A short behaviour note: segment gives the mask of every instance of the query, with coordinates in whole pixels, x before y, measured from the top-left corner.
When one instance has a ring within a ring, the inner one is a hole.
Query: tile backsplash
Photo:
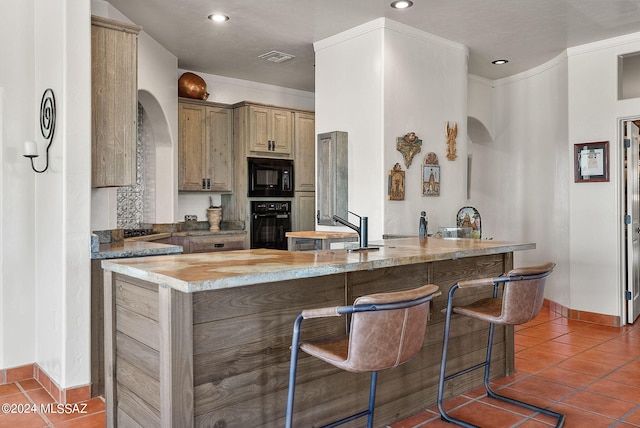
[[[145,196],[145,148],[143,120],[143,115],[144,111],[140,103],[138,103],[138,122],[137,133],[136,156],[137,161],[136,182],[135,186],[119,187],[117,190],[117,227],[125,229],[138,229],[142,227],[144,210]]]

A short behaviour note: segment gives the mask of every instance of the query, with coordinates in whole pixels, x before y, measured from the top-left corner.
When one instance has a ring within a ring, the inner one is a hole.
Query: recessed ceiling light
[[[229,17],[223,14],[216,13],[208,16],[208,19],[215,22],[225,22],[229,20]]]
[[[401,9],[410,8],[413,4],[413,2],[409,0],[397,0],[393,2],[392,1],[391,6],[392,8]]]
[[[492,64],[497,65],[502,65],[508,63],[509,61],[505,59],[497,59],[499,60],[494,60],[493,59]]]

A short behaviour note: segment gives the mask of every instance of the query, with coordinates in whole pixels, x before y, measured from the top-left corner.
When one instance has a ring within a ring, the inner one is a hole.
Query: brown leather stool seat
[[[438,407],[443,420],[467,427],[476,426],[450,416],[443,408],[444,386],[446,381],[483,367],[485,368],[484,383],[488,397],[504,401],[557,418],[557,427],[561,427],[565,419],[564,415],[527,403],[497,394],[490,387],[489,383],[490,365],[495,325],[517,325],[526,323],[536,317],[542,308],[546,279],[555,267],[555,263],[547,263],[543,265],[513,269],[505,275],[500,277],[461,281],[451,287],[448,296],[438,394]],[[446,367],[451,318],[453,313],[485,321],[490,323],[486,358],[483,362],[452,374],[446,374]],[[458,306],[453,305],[454,293],[459,289],[484,286],[494,285],[493,297],[480,299],[468,305]],[[502,283],[502,294],[498,291]]]
[[[352,306],[343,306],[305,310],[297,318],[294,324],[289,382],[286,423],[287,428],[292,426],[296,370],[299,350],[349,372],[371,372],[370,398],[368,409],[323,426],[333,427],[368,415],[368,427],[372,427],[377,375],[378,371],[396,367],[412,359],[422,347],[432,298],[440,294],[436,285],[426,285],[412,290],[367,295],[357,298]],[[341,337],[324,340],[306,341],[300,342],[300,327],[303,319],[345,315],[352,314],[349,332]]]

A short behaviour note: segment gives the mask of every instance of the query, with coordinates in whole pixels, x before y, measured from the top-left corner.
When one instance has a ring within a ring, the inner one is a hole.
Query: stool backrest
[[[506,274],[509,280],[505,282],[502,301],[502,309],[501,322],[507,324],[523,324],[535,318],[541,310],[544,298],[544,289],[546,282],[546,278],[551,272],[556,265],[553,263],[547,263],[543,265],[513,269]]]
[[[353,313],[349,338],[349,353],[346,362],[349,366],[351,371],[376,371],[396,367],[414,357],[421,348],[423,343],[430,306],[430,299],[417,305],[396,309],[377,310]],[[389,303],[410,302],[435,293],[439,288],[434,285],[427,285],[415,289],[404,291],[366,295],[355,300],[354,305],[380,305]]]

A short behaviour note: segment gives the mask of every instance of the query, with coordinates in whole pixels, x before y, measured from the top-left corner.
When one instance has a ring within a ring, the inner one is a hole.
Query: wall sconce
[[[47,88],[44,93],[41,101],[40,114],[40,126],[42,135],[48,142],[46,149],[46,163],[44,169],[40,170],[36,169],[34,163],[34,158],[38,157],[36,141],[25,141],[24,146],[24,154],[23,156],[30,159],[32,169],[37,173],[43,173],[48,169],[49,151],[54,137],[56,114],[55,96],[51,88]]]

